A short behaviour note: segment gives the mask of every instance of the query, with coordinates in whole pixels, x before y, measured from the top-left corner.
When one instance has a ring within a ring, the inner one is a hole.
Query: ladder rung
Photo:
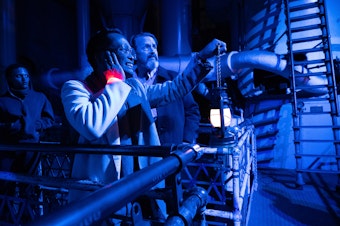
[[[339,143],[340,141],[340,140],[329,140],[313,139],[297,139],[299,140],[294,140],[294,143],[301,143],[306,142],[315,143],[313,142],[318,143],[323,143],[321,142],[328,143]]]
[[[305,49],[299,50],[295,50],[292,52],[297,53],[302,53],[306,54],[307,53],[318,52],[322,52],[326,49],[329,49],[325,47],[319,47],[317,48]]]
[[[321,128],[319,129],[324,128],[335,129],[339,129],[340,127],[340,126],[325,125],[311,126],[312,125],[308,126],[304,125],[305,126],[299,126],[293,127],[293,130],[302,129],[316,129]]]
[[[308,77],[317,76],[325,76],[325,72],[311,72],[307,73],[301,74],[296,74],[295,77],[296,78],[310,76]]]
[[[301,154],[295,154],[296,157],[305,157],[303,156],[308,157],[323,157],[327,158],[331,157],[336,158],[340,158],[340,155],[332,154],[323,154],[325,155],[319,154],[305,154],[299,153]]]
[[[312,98],[308,99],[308,97],[301,95],[303,96],[298,96],[299,94],[297,91],[297,96],[296,101],[299,102],[307,102],[309,103],[323,101],[327,101],[329,105],[330,104],[333,104],[335,100],[335,98],[332,98],[328,96],[328,95],[324,97],[320,97]]]
[[[294,12],[302,10],[310,9],[313,8],[318,7],[318,4],[315,2],[311,2],[313,3],[307,3],[296,5],[295,6],[289,5],[289,8],[290,12]]]
[[[310,60],[309,59],[308,64],[318,64],[318,68],[323,67],[321,66],[326,66],[324,65],[319,65],[321,64],[325,64],[325,62],[329,61],[326,59],[316,59],[314,60]],[[314,65],[312,68],[308,68],[311,69],[316,68]]]
[[[317,97],[309,98],[305,98],[301,97],[303,98],[297,98],[299,102],[309,102],[307,103],[314,102],[325,101],[329,101],[330,98],[328,97]]]
[[[299,172],[303,172],[316,173],[327,173],[336,174],[340,174],[340,171],[326,170],[318,170],[302,169],[298,169],[295,171]]]
[[[325,59],[315,59],[317,60],[313,60],[299,61],[294,61],[294,65],[296,66],[301,65],[305,66],[309,69],[311,69],[323,67],[325,66],[324,64],[329,60]],[[308,65],[313,65],[313,66],[311,67],[308,67]],[[316,64],[319,64],[316,66],[314,66]],[[324,65],[321,65],[322,64]]]
[[[311,25],[298,27],[291,28],[291,31],[292,33],[297,32],[308,31],[312,30],[319,29],[322,27],[322,24],[313,24],[315,25]]]
[[[314,14],[310,14],[302,15],[294,17],[290,17],[290,19],[291,23],[295,22],[299,22],[311,19],[320,18],[320,14],[318,13],[312,13]]]
[[[321,35],[316,35],[318,36],[315,36],[305,37],[293,39],[292,37],[292,42],[295,43],[299,43],[306,42],[315,41],[322,40],[322,38],[325,38]]]
[[[325,111],[321,112],[300,112],[296,114],[298,115],[324,115],[331,114],[331,112],[329,111]]]
[[[296,86],[295,89],[310,90],[323,88],[327,88],[329,86],[326,84],[324,85],[317,85],[301,86]]]

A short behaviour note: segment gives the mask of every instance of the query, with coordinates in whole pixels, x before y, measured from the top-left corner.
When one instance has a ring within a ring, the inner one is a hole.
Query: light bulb
[[[221,109],[211,109],[210,112],[210,121],[213,126],[213,127],[217,128],[221,128],[221,113]],[[224,121],[224,126],[226,127],[230,125],[231,123],[231,111],[229,107],[224,107],[222,110],[223,111]]]

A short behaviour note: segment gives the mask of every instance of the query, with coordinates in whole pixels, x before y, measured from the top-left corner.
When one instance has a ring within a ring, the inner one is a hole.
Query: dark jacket
[[[9,143],[13,144],[22,143],[39,143],[40,134],[43,130],[52,126],[54,122],[54,114],[52,106],[44,94],[33,90],[29,90],[26,96],[22,100],[9,92],[0,97],[0,143]],[[36,168],[39,158],[39,152],[11,152],[2,152],[0,158],[0,170],[31,174]]]
[[[159,137],[162,145],[172,143],[178,144],[184,142],[192,143],[196,140],[198,133],[200,118],[199,106],[195,101],[191,93],[189,93],[183,98],[177,101],[173,102],[161,107],[157,107],[157,117],[156,124]],[[163,83],[168,80],[173,80],[177,76],[176,72],[167,70],[163,67],[159,67],[157,73],[154,83]]]
[[[52,106],[44,94],[31,89],[28,92],[27,96],[21,99],[8,92],[0,97],[0,143],[35,143],[39,142],[40,134],[41,131],[52,126],[54,122],[54,114]]]

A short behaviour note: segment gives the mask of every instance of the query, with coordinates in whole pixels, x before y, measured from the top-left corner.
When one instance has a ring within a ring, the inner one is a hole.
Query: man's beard
[[[150,70],[148,71],[151,71],[155,69],[156,67],[157,69],[159,65],[159,61],[153,61],[155,60],[151,61],[148,61],[146,65],[146,68]]]

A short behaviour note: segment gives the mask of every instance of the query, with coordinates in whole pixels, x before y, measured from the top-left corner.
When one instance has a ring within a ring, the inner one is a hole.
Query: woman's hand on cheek
[[[106,69],[104,72],[104,73],[107,83],[112,83],[116,81],[120,81],[125,80],[125,74],[115,54],[116,53],[114,53],[110,51],[106,51],[105,54],[105,61]]]

